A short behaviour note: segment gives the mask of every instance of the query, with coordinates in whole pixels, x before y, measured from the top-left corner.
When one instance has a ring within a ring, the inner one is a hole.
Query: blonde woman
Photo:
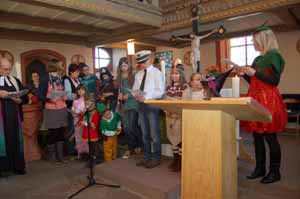
[[[281,132],[284,129],[287,122],[287,116],[286,109],[281,96],[277,87],[280,81],[280,77],[284,68],[285,62],[278,49],[278,45],[274,34],[269,27],[260,27],[253,33],[254,48],[262,54],[255,59],[251,67],[242,67],[237,71],[243,75],[250,85],[249,87],[248,96],[252,97],[272,113],[272,122],[268,123],[256,122],[242,122],[242,127],[246,130],[253,133],[255,150],[256,164],[255,170],[246,178],[250,179],[255,179],[263,176],[261,183],[267,184],[281,180],[280,170],[281,160],[281,150],[280,145],[277,139],[277,133]],[[268,174],[266,176],[266,159],[265,140],[270,148],[270,165]]]

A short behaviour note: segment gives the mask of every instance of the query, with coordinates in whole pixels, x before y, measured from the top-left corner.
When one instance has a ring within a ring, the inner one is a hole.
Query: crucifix
[[[191,17],[192,24],[192,28],[193,32],[189,35],[189,38],[178,36],[172,35],[171,40],[172,41],[190,41],[192,50],[191,57],[192,62],[193,72],[199,72],[201,71],[200,58],[200,40],[204,39],[216,33],[220,34],[221,35],[225,33],[225,28],[222,26],[216,29],[214,29],[207,33],[203,35],[200,35],[200,24],[199,3],[193,3],[191,11],[192,13],[192,19]]]

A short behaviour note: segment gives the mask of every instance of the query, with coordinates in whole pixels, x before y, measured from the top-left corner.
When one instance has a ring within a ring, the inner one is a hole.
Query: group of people
[[[167,86],[163,73],[152,65],[151,51],[144,50],[136,53],[136,61],[139,69],[136,74],[126,57],[121,58],[118,65],[117,75],[115,79],[107,68],[100,68],[100,79],[90,73],[87,65],[79,66],[73,63],[68,67],[69,76],[64,78],[59,75],[61,69],[56,62],[49,62],[47,66],[48,75],[43,77],[37,90],[37,94],[43,105],[43,123],[48,130],[48,159],[53,160],[63,161],[63,146],[65,129],[69,124],[68,117],[72,116],[77,153],[79,158],[89,153],[88,140],[92,143],[91,152],[95,160],[99,154],[99,139],[103,139],[104,159],[109,162],[117,157],[117,138],[121,131],[125,132],[128,149],[122,157],[127,158],[134,154],[143,151],[143,158],[135,164],[150,169],[159,165],[161,160],[161,151],[159,109],[144,103],[144,100],[158,100],[162,99],[175,100],[206,100],[209,91],[203,84],[206,75],[197,72],[193,73],[187,82],[182,63],[175,63],[171,70],[169,83]],[[253,132],[256,162],[255,170],[246,178],[251,179],[262,177],[261,183],[271,183],[280,180],[281,150],[277,137],[277,133],[283,130],[287,121],[285,107],[277,87],[285,64],[279,51],[275,36],[271,29],[267,27],[260,27],[253,35],[255,49],[261,53],[254,61],[251,67],[240,67],[232,69],[239,75],[244,77],[250,85],[248,95],[254,98],[271,112],[273,120],[269,123],[242,121],[241,126],[248,131]],[[21,105],[27,102],[26,96],[19,98],[6,98],[8,92],[22,89],[22,84],[18,79],[9,75],[11,64],[5,59],[1,58],[0,96],[1,101],[0,106],[0,171],[10,170],[18,174],[25,174],[25,168],[21,131],[22,110]],[[181,171],[181,115],[170,112],[165,112],[166,118],[167,136],[172,146],[174,157],[169,167],[171,171],[177,172]],[[268,143],[270,150],[270,162],[269,171],[266,176],[266,153],[264,141]]]

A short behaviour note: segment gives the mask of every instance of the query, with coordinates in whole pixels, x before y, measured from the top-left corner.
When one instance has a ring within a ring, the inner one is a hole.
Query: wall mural
[[[156,52],[155,54],[155,58],[157,58],[161,61],[162,60],[164,60],[166,64],[165,66],[166,68],[170,68],[172,67],[173,53],[172,51],[159,51],[161,52]]]
[[[7,58],[11,63],[13,66],[14,64],[14,57],[12,53],[8,51],[4,50],[0,50],[0,56],[3,57]]]
[[[86,63],[85,60],[84,56],[80,55],[81,54],[77,54],[73,56],[72,55],[71,62],[72,63],[78,64],[81,63]]]

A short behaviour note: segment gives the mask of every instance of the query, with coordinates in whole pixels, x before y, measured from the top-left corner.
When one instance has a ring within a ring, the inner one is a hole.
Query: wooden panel
[[[153,105],[167,111],[181,113],[182,109],[205,110],[220,110],[233,115],[236,119],[241,120],[257,121],[268,122],[272,120],[272,117],[269,111],[260,104],[253,99],[249,97],[243,97],[239,98],[213,98],[210,100],[201,100],[197,101],[187,100],[180,100],[176,101],[172,100],[146,100],[145,103]]]
[[[220,111],[183,110],[183,135],[182,139],[183,143],[182,180],[181,199],[200,199],[204,198],[209,199],[237,199],[237,170],[236,151],[235,128],[235,118],[230,115]]]

